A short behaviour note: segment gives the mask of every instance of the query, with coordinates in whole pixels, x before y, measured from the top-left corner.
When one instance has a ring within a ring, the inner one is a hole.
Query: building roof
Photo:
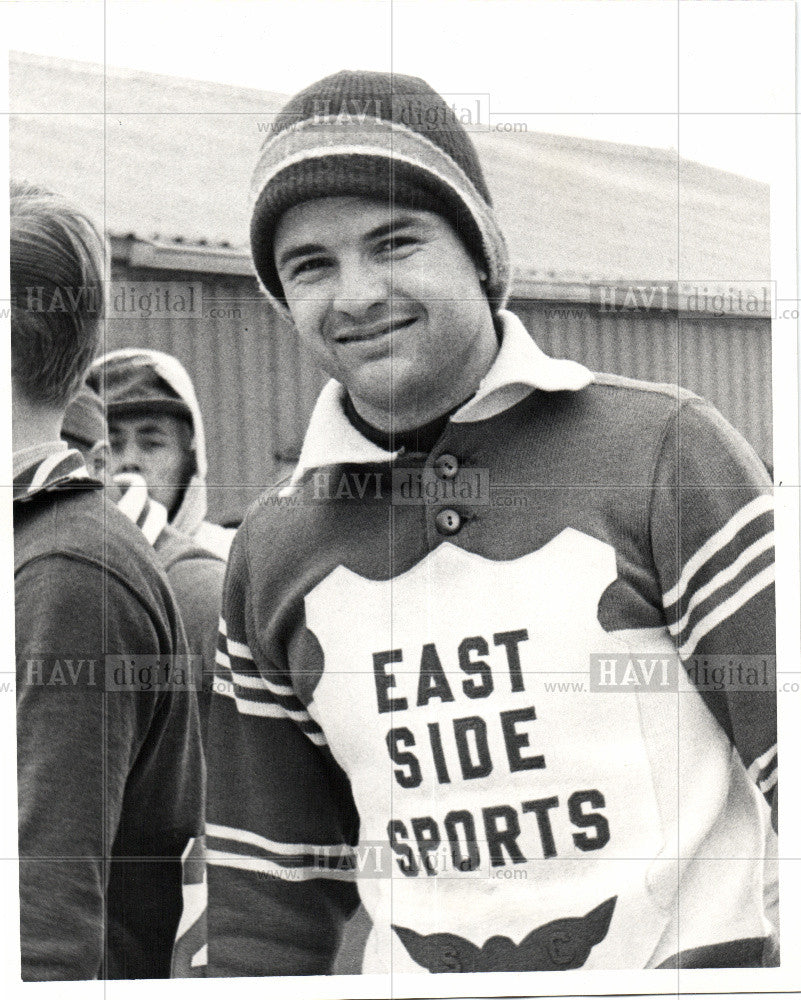
[[[233,249],[244,255],[247,245],[249,175],[271,119],[286,99],[280,94],[110,67],[104,75],[102,66],[14,52],[10,58],[10,158],[12,175],[51,186],[84,205],[112,235]],[[678,158],[670,151],[547,134],[472,132],[518,273],[544,281],[598,280],[699,281],[720,284],[769,280],[769,187],[764,183]]]

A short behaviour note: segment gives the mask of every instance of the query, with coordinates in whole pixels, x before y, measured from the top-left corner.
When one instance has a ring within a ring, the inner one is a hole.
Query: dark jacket
[[[181,661],[187,647],[175,599],[144,538],[125,517],[104,499],[100,484],[89,479],[77,451],[49,459],[15,479],[14,500],[19,815],[22,975],[26,981],[166,977],[181,910],[181,857],[190,839],[200,833],[203,807],[203,767],[196,698],[192,690],[179,690]]]
[[[158,563],[164,571],[175,594],[193,661],[193,672],[198,698],[202,734],[205,742],[210,696],[213,683],[218,631],[226,563],[223,559],[168,523],[166,508],[148,495],[146,481],[138,475],[126,474],[115,477],[116,487],[122,491],[117,505],[140,529],[155,551]]]

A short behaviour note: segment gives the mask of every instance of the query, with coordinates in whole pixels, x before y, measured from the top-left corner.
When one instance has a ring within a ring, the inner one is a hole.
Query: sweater
[[[514,315],[504,313],[501,352],[473,398],[454,414],[430,453],[387,453],[358,433],[342,412],[343,388],[330,382],[317,403],[291,485],[252,506],[234,543],[227,573],[208,754],[209,974],[245,976],[330,973],[344,923],[360,898],[372,921],[363,972],[432,972],[642,968],[683,964],[758,964],[769,929],[763,905],[764,855],[777,788],[771,484],[754,452],[708,403],[682,389],[600,374],[543,355]]]
[[[166,977],[181,910],[181,857],[190,840],[202,831],[204,774],[195,694],[171,682],[185,666],[185,639],[174,597],[142,534],[104,498],[101,484],[89,478],[78,451],[57,453],[14,479],[14,499],[20,892],[22,975],[27,981]]]
[[[148,495],[146,483],[141,476],[127,474],[115,476],[115,483],[123,492],[116,504],[140,529],[150,544],[174,591],[186,633],[189,650],[193,657],[194,679],[198,699],[202,742],[206,743],[210,699],[214,677],[214,667],[225,565],[223,560],[168,524],[166,508]],[[206,881],[203,837],[188,844],[183,859],[184,903],[173,955],[171,976],[175,978],[199,977],[204,974],[206,965]]]
[[[115,477],[115,485],[122,490],[116,506],[138,526],[155,551],[158,563],[164,571],[175,594],[194,667],[202,734],[205,740],[209,703],[212,687],[225,567],[225,559],[205,548],[197,541],[177,530],[168,520],[164,506],[148,496],[146,483],[141,476],[126,474]]]

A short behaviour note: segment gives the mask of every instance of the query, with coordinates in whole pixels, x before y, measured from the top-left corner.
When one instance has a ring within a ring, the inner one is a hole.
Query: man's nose
[[[342,314],[347,315],[356,320],[364,320],[373,307],[378,303],[387,303],[391,294],[391,266],[384,262],[365,263],[360,261],[349,261],[340,265],[337,277],[337,286],[333,303],[335,309]]]
[[[134,446],[128,445],[122,451],[118,450],[114,456],[113,467],[113,473],[142,473],[142,467],[141,457],[138,449]]]

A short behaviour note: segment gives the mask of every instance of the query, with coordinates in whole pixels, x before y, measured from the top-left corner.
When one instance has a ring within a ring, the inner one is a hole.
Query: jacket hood
[[[183,497],[176,513],[170,523],[173,527],[187,535],[194,536],[203,524],[207,511],[207,460],[204,425],[193,383],[185,368],[177,358],[162,352],[146,349],[122,349],[105,354],[93,363],[90,373],[95,377],[100,376],[107,365],[112,364],[116,367],[127,361],[133,367],[146,366],[167,383],[186,405],[189,410],[193,434],[192,447],[195,458],[195,470],[185,489]]]

